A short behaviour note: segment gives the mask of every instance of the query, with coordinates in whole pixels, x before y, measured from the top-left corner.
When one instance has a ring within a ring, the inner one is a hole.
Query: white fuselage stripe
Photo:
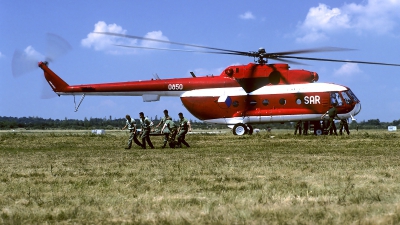
[[[141,92],[56,92],[57,94],[62,95],[79,95],[86,94],[84,95],[104,96],[137,96],[150,95],[154,95],[172,97],[179,97],[185,92],[183,91],[143,91]]]
[[[238,123],[251,124],[265,123],[284,122],[289,122],[302,120],[305,121],[320,121],[322,114],[298,114],[296,115],[288,115],[266,116],[247,116],[243,117],[223,118],[219,118],[207,120],[204,120],[204,122],[216,124],[222,124],[233,125]],[[347,113],[342,114],[338,114],[338,118],[345,119],[350,118],[354,115],[358,113],[360,109],[360,103],[357,103],[353,110]]]
[[[265,86],[254,91],[249,94],[250,95],[284,94],[293,93],[308,93],[319,92],[340,91],[344,91],[348,89],[343,86],[335,84],[327,83],[312,83],[310,84],[301,84],[283,85]],[[233,87],[231,88],[221,88],[203,89],[188,91],[184,93],[181,97],[201,97],[224,96],[242,96],[247,94],[241,87]]]

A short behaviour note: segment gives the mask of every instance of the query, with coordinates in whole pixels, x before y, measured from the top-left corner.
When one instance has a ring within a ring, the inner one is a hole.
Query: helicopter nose
[[[353,113],[354,116],[358,114],[361,110],[361,105],[359,101],[358,104],[357,102],[353,109],[353,111],[354,115]]]

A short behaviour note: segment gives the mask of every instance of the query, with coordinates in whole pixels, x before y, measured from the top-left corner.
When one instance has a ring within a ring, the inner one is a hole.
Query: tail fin
[[[48,68],[47,63],[48,62],[39,62],[38,66],[44,71],[44,75],[46,80],[53,90],[55,92],[64,92],[70,86],[51,70]]]

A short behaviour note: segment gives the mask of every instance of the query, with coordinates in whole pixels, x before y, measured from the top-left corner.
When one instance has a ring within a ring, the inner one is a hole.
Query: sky
[[[173,118],[180,112],[190,119],[197,120],[184,107],[179,98],[163,97],[157,102],[143,102],[142,97],[86,96],[76,113],[73,96],[55,96],[45,84],[42,70],[36,68],[18,77],[12,76],[11,64],[14,52],[20,51],[44,61],[46,53],[46,33],[53,33],[65,39],[72,48],[68,53],[50,62],[49,67],[69,84],[79,84],[143,80],[152,79],[156,73],[161,79],[189,77],[192,70],[197,76],[210,75],[219,75],[228,65],[253,63],[253,58],[241,56],[120,48],[111,44],[117,44],[167,48],[185,48],[167,44],[93,35],[93,31],[112,32],[240,51],[256,51],[263,46],[267,52],[275,52],[331,46],[357,50],[351,51],[304,54],[298,56],[394,63],[400,64],[400,0],[366,0],[362,1],[320,0],[295,1],[289,0],[274,1],[266,0],[241,1],[237,0],[167,1],[160,0],[132,1],[123,0],[103,1],[92,0],[78,1],[45,0],[23,1],[0,0],[0,116],[23,117],[37,117],[57,119],[122,118],[128,113],[137,118],[140,111],[153,118],[162,116],[163,109],[168,109]],[[303,69],[317,72],[320,78],[319,82],[335,83],[349,87],[361,101],[362,109],[360,114],[356,116],[357,121],[377,119],[385,123],[400,119],[400,67],[311,61],[300,61],[308,65],[290,65],[292,69]],[[42,98],[43,89],[47,94]],[[270,59],[269,63],[277,62]]]

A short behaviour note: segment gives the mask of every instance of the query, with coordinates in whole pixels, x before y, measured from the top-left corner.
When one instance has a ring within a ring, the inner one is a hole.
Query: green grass
[[[192,147],[179,149],[161,149],[162,137],[151,137],[156,149],[143,150],[138,148],[124,150],[128,137],[126,132],[109,132],[105,135],[92,135],[87,132],[58,132],[0,133],[0,224],[41,224],[45,223],[112,224],[400,224],[400,143],[399,134],[382,131],[353,131],[350,136],[294,136],[291,131],[275,131],[271,134],[263,133],[250,136],[234,136],[230,134],[191,134],[186,137]]]

